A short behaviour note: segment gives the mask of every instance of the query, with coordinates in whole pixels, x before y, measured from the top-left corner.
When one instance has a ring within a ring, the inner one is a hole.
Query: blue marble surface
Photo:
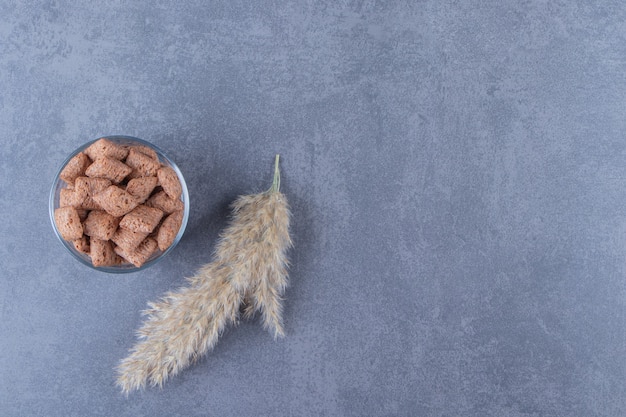
[[[363,1],[337,2],[223,1],[0,1],[0,238],[0,416],[513,416],[626,416],[626,5],[623,1]],[[133,345],[146,303],[179,286],[210,258],[218,234],[228,222],[228,206],[237,195],[269,188],[274,154],[282,154],[283,188],[293,208],[291,284],[285,298],[286,339],[276,341],[254,320],[226,330],[213,353],[160,389],[148,389],[125,398],[114,385],[114,367]],[[71,258],[53,234],[46,205],[52,180],[65,156],[86,141],[108,134],[134,135],[157,144],[177,163],[187,179],[192,205],[187,233],[167,259],[146,271],[122,276],[94,272]]]

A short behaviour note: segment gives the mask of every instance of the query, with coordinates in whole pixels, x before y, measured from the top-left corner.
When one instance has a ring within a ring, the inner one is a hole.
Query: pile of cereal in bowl
[[[155,150],[149,146],[137,142],[121,143],[105,138],[101,138],[73,156],[61,170],[59,177],[64,183],[58,194],[58,207],[54,208],[53,218],[57,230],[61,238],[71,243],[76,251],[88,255],[93,267],[111,267],[127,264],[139,268],[158,253],[165,252],[175,241],[183,222],[185,205],[182,199],[183,188],[176,172],[171,166],[161,162]]]

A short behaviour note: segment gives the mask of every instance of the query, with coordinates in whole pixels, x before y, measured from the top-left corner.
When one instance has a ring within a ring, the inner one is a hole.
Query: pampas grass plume
[[[212,262],[201,267],[194,276],[187,279],[188,285],[165,295],[160,301],[148,304],[149,308],[143,312],[147,317],[138,333],[138,342],[117,368],[117,384],[125,394],[148,385],[159,386],[203,356],[214,347],[220,334],[226,326],[237,322],[241,304],[245,303],[244,316],[248,318],[260,311],[263,326],[271,332],[275,338],[284,336],[282,313],[282,298],[287,282],[287,251],[292,244],[289,234],[290,213],[286,197],[280,191],[279,155],[276,155],[273,185],[268,191],[252,195],[240,196],[232,205],[232,221],[220,236]]]

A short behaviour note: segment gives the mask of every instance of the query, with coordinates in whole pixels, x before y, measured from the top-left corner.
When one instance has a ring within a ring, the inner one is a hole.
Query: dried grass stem
[[[139,342],[133,347],[128,357],[121,362],[117,369],[118,375],[117,383],[124,393],[150,385],[159,386],[197,360],[214,347],[220,334],[228,324],[236,323],[242,302],[247,303],[244,312],[244,317],[251,317],[256,312],[261,312],[263,326],[271,331],[275,337],[284,336],[282,317],[282,296],[287,285],[287,251],[292,244],[289,234],[290,212],[286,198],[280,191],[279,155],[276,155],[272,186],[267,192],[239,197],[232,205],[233,214],[231,222],[221,235],[215,250],[213,261],[200,269],[195,275],[188,279],[188,285],[165,295],[159,302],[149,303],[149,308],[144,313],[147,317],[138,333]]]

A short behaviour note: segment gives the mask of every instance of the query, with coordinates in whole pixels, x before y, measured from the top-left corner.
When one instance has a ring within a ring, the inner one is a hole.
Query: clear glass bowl
[[[176,173],[182,187],[182,194],[181,199],[184,204],[183,219],[178,233],[173,242],[164,252],[157,250],[141,267],[137,267],[131,264],[124,264],[113,266],[109,266],[97,267],[93,265],[89,256],[76,250],[72,243],[67,241],[62,238],[57,228],[54,218],[54,211],[59,207],[60,201],[60,190],[67,185],[60,177],[60,173],[66,165],[74,156],[83,151],[93,143],[101,138],[96,139],[85,144],[74,151],[68,156],[59,169],[54,179],[50,193],[49,200],[49,213],[53,229],[59,240],[72,256],[85,265],[96,270],[111,273],[125,273],[141,271],[155,264],[171,252],[183,236],[188,220],[190,208],[188,190],[183,176],[177,165],[169,158],[156,146],[144,140],[129,136],[121,136],[117,135],[101,137],[116,143],[124,145],[140,145],[147,146],[154,150],[157,154],[161,163],[172,168]]]

